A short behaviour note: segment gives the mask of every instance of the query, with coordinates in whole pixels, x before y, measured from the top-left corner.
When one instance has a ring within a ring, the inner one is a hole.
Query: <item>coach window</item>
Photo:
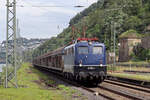
[[[67,50],[66,51],[65,49],[64,54],[67,55]]]
[[[94,47],[93,48],[93,54],[102,54],[103,50],[104,49],[100,46],[96,46]]]
[[[81,54],[88,54],[89,50],[88,52],[88,47],[84,46],[86,47],[78,47],[78,53]]]
[[[73,53],[72,48],[69,48],[69,55],[72,55]]]
[[[66,51],[66,55],[68,55],[68,48]]]
[[[69,55],[71,55],[72,51],[71,52],[71,48],[69,48]]]
[[[69,55],[69,49],[67,49],[67,55]]]
[[[72,56],[74,53],[74,48],[72,46]]]

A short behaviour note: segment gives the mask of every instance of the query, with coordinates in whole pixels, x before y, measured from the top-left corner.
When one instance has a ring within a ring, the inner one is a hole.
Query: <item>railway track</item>
[[[47,73],[45,74],[51,75],[51,74],[55,77],[56,77],[61,80],[67,82],[67,83],[77,87],[79,87],[93,94],[93,95],[100,96],[106,99],[111,100],[115,100],[115,99],[111,97],[106,95],[107,94],[100,93],[103,91],[99,92],[95,91],[93,88],[89,88],[77,83],[78,82],[74,82],[74,81],[63,78],[61,74],[54,71],[48,70],[50,69],[45,69],[44,67],[44,70],[41,66],[41,68],[35,67],[39,70],[44,72],[47,71],[45,72],[49,72],[51,73]]]
[[[106,80],[103,82],[116,85],[128,88],[140,91],[148,93],[150,93],[150,88],[148,87],[144,87],[142,86],[129,84],[121,82],[110,80]]]
[[[74,82],[74,81],[63,78],[60,74],[52,71],[48,70],[50,72],[56,77],[61,80],[66,82],[71,85],[82,88],[83,89],[91,93],[96,96],[99,96],[108,100],[128,100],[126,99],[133,100],[145,100],[145,98],[140,96],[138,96],[132,93],[126,92],[124,91],[126,90],[121,90],[117,89],[112,86],[111,85],[115,85],[124,87],[129,89],[133,89],[137,91],[141,91],[143,92],[150,93],[150,90],[142,88],[138,88],[133,86],[130,86],[130,85],[117,82],[108,80],[107,80],[102,83],[106,83],[110,85],[108,85],[103,86],[99,85],[98,87],[87,87],[77,83],[78,82]],[[150,100],[150,99],[146,98],[146,100]]]
[[[129,99],[138,100],[150,100],[150,92],[149,88],[145,88],[138,86],[136,86],[128,84],[118,82],[114,81],[106,80],[103,82],[104,83],[97,87],[113,92],[111,93],[114,93],[120,95]]]
[[[115,95],[119,95],[113,99],[115,99],[115,100],[123,100],[121,98],[123,98],[124,100],[126,99],[126,100],[129,99],[129,100],[143,100],[143,98],[126,92],[124,90],[121,91],[117,89],[113,88],[112,87],[110,88],[110,87],[108,88],[108,87],[98,86],[101,89],[108,91],[108,92],[115,94]],[[120,97],[122,97],[120,98]],[[120,99],[119,99],[120,98]]]
[[[104,84],[107,83],[107,86],[102,86],[100,85],[96,88],[83,88],[89,91],[95,93],[93,94],[99,95],[109,100],[124,100],[122,99],[127,100],[127,99],[132,100],[150,100],[150,91],[149,87],[146,87],[138,85],[132,85],[125,83],[112,81],[110,80],[106,80],[103,82]],[[139,94],[132,92],[131,92],[127,90],[132,89],[134,91],[139,92]],[[121,87],[127,88],[123,90],[117,88],[119,87],[118,86]],[[141,96],[141,91],[144,94],[142,95]],[[115,84],[117,87],[114,87]],[[109,95],[112,94],[114,95]]]
[[[146,88],[150,89],[150,82],[147,81],[137,80],[126,78],[116,77],[108,75],[107,78],[107,80],[115,81],[116,82],[124,83],[137,86],[139,87]]]
[[[111,87],[101,86],[99,86],[95,88],[89,88],[85,87],[87,88],[84,87],[84,89],[86,89],[88,91],[93,93],[93,94],[101,96],[106,99],[111,100],[150,100],[148,98],[144,98],[140,96],[135,95],[124,91],[125,90],[119,91],[121,90],[116,89],[113,87],[109,88]]]
[[[106,86],[107,87],[101,86],[99,84],[99,86],[95,88],[96,87],[92,88],[86,87],[75,82],[73,82],[69,80],[64,79],[66,80],[65,81],[72,85],[80,87],[92,93],[94,94],[92,95],[100,96],[106,99],[111,100],[119,100],[120,97],[120,100],[129,100],[127,99],[132,100],[150,100],[149,98],[146,98],[141,96],[135,95],[132,93],[125,92],[124,90],[122,91],[119,90],[114,88],[114,87],[109,88]],[[121,83],[119,83],[114,85],[117,85],[122,86],[127,88],[131,88],[135,90],[141,90],[139,91],[150,93],[150,90],[146,89],[139,89],[134,87],[130,87],[125,85],[121,85]],[[114,84],[114,83],[109,81],[111,83],[109,84]],[[108,81],[103,81],[106,82],[108,83]],[[113,95],[110,95],[111,94]]]

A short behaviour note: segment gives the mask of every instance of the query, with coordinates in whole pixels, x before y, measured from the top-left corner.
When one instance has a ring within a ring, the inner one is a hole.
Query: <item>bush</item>
[[[150,49],[147,49],[143,48],[141,44],[139,44],[133,48],[133,50],[135,57],[141,60],[150,60]]]

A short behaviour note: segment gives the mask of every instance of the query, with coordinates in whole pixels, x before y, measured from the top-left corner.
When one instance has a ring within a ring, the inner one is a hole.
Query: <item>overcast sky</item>
[[[79,12],[86,8],[93,3],[97,1],[98,0],[17,0],[17,17],[19,20],[19,21],[21,32],[20,32],[22,37],[31,38],[49,38],[53,36],[57,36],[63,29],[67,27],[69,22],[71,18],[77,14]],[[6,6],[6,0],[0,0],[0,42],[6,39],[6,9],[5,4]],[[32,6],[64,6],[62,7],[30,7]],[[81,5],[86,6],[83,8],[73,8],[75,7],[72,7],[77,5]],[[25,7],[19,7],[19,5],[23,5]]]

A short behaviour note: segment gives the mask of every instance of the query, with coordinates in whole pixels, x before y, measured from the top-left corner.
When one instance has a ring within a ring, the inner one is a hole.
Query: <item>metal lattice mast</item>
[[[5,86],[7,89],[8,85],[8,81],[9,83],[11,79],[15,78],[15,83],[10,82],[14,85],[15,85],[16,88],[17,86],[17,76],[16,72],[17,68],[17,63],[16,59],[17,61],[16,54],[16,0],[7,0],[7,5],[6,3],[7,11],[7,30],[6,35],[7,33],[6,38],[6,73]],[[13,70],[9,71],[8,69],[9,67],[13,67]]]

